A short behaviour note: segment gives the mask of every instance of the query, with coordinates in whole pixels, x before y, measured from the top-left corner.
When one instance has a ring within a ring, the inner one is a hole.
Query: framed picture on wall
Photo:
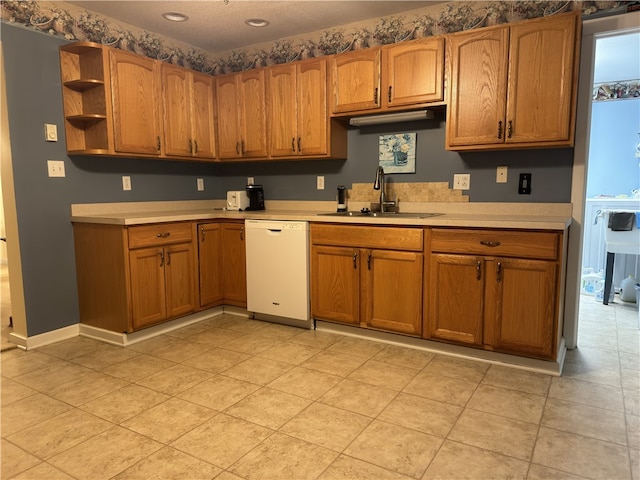
[[[385,135],[380,135],[379,140],[379,166],[383,167],[385,173],[415,173],[416,143],[416,132],[412,133],[405,133]]]

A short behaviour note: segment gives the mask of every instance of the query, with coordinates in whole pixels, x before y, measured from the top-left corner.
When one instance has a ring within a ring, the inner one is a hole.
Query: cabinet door
[[[192,148],[193,156],[199,158],[207,158],[212,159],[216,157],[215,132],[214,85],[213,77],[207,75],[190,72],[192,78],[191,87],[191,121],[192,139],[193,143]]]
[[[483,258],[463,255],[433,254],[430,261],[428,314],[429,312],[429,326],[426,336],[430,338],[479,345],[483,344],[484,265]]]
[[[557,267],[555,262],[531,260],[496,259],[487,262],[487,306],[485,323],[486,343],[493,345],[496,350],[545,358],[554,358],[555,324],[554,317],[557,307],[556,285],[557,281]]]
[[[413,335],[420,335],[422,331],[422,287],[423,255],[412,252],[377,250],[362,251],[363,255],[361,262],[363,275],[363,299],[366,306],[363,321],[366,325],[373,328]]]
[[[355,111],[376,109],[380,107],[380,60],[381,56],[380,49],[366,49],[337,55],[331,58],[331,70],[333,90],[332,101],[332,114]]]
[[[270,139],[270,152],[272,156],[296,156],[297,150],[296,89],[296,64],[285,64],[268,68],[268,92]]]
[[[196,294],[194,277],[195,267],[195,262],[194,249],[192,243],[186,243],[169,246],[164,248],[165,262],[165,276],[167,311],[167,317],[171,318],[185,315],[194,311],[196,306],[195,301]]]
[[[190,98],[189,94],[190,78],[189,73],[186,69],[163,63],[162,68],[162,80],[164,115],[164,146],[166,155],[188,156],[192,154],[190,119]]]
[[[494,27],[466,33],[454,34],[449,37],[450,56],[452,63],[450,98],[447,110],[447,146],[499,144],[504,143],[506,96],[508,46],[509,31],[508,27]]]
[[[115,151],[119,153],[134,153],[156,155],[161,154],[161,104],[158,100],[161,96],[159,62],[142,56],[116,49],[110,49],[112,94],[113,100],[113,115]]]
[[[199,274],[200,302],[200,306],[204,306],[221,302],[223,298],[222,253],[222,230],[219,223],[198,224]]]
[[[432,39],[428,38],[419,41],[395,45],[383,48],[383,62],[382,83],[386,89],[382,93],[382,106],[402,106],[443,100],[444,38],[438,38]]]
[[[302,155],[326,155],[328,151],[328,138],[327,85],[326,59],[314,59],[297,63],[297,83],[296,88],[297,96],[297,136],[296,141],[298,153]]]
[[[240,109],[240,121],[241,129],[240,149],[242,157],[266,157],[268,153],[267,148],[266,102],[265,69],[257,69],[238,74],[238,89],[241,108]]]
[[[315,246],[311,250],[311,283],[312,315],[315,319],[332,321],[359,326],[360,320],[359,300],[360,294],[359,269],[359,251],[353,248],[343,247]]]
[[[505,139],[506,143],[515,143],[568,140],[572,137],[573,77],[575,59],[576,15],[549,18],[513,26],[510,35],[508,93],[507,108],[507,134]]]
[[[216,101],[218,112],[218,151],[220,159],[235,159],[240,158],[241,154],[240,147],[240,136],[239,113],[240,103],[235,75],[215,76],[216,86]]]
[[[167,318],[166,305],[165,278],[164,272],[165,258],[163,247],[154,247],[133,250],[129,252],[131,285],[132,309],[132,318],[134,330],[142,328],[162,321]]]
[[[225,303],[246,308],[247,296],[246,263],[244,224],[232,223],[222,223],[222,252],[223,294]]]

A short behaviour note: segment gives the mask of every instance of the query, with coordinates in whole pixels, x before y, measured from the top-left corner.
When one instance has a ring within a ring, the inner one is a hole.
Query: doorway
[[[571,197],[573,211],[567,260],[567,276],[564,317],[564,336],[568,349],[577,347],[578,322],[582,268],[583,244],[587,223],[593,222],[593,218],[587,218],[586,210],[587,184],[590,156],[591,127],[593,110],[593,86],[595,82],[594,74],[596,67],[596,48],[598,40],[634,33],[640,33],[640,12],[632,12],[626,14],[584,21],[581,52],[578,101]],[[635,143],[631,145],[632,157]],[[638,47],[634,47],[637,57]],[[613,57],[621,56],[614,52]]]

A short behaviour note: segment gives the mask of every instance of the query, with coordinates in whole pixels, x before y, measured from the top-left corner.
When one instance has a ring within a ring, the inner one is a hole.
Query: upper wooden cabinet
[[[332,106],[332,114],[337,115],[364,113],[369,113],[373,111],[406,109],[408,107],[415,108],[424,104],[443,101],[444,63],[444,40],[441,36],[423,39],[376,48],[351,52],[334,56],[331,60],[331,83],[333,87]]]
[[[422,103],[443,101],[444,97],[443,85],[444,71],[444,37],[434,37],[388,46],[382,48],[382,84],[384,88],[382,94],[382,107],[403,107]]]
[[[111,77],[113,113],[114,148],[116,153],[127,153],[151,155],[161,155],[162,149],[161,104],[158,100],[161,91],[160,86],[159,61],[117,49],[109,49],[109,54],[111,69]]]
[[[473,150],[505,148],[571,146],[574,140],[578,45],[579,18],[577,12],[568,14],[531,20],[509,26],[501,26],[454,34],[449,37],[448,46],[452,65],[450,97],[447,112],[447,150]]]
[[[327,100],[327,60],[322,58],[269,67],[267,77],[268,115],[270,142],[270,158],[285,158],[308,157],[319,158],[335,156],[346,158],[346,127],[329,118]]]
[[[162,83],[164,114],[164,125],[165,153],[169,156],[179,156],[215,159],[214,102],[214,82],[211,76],[201,74],[168,64],[162,64]]]
[[[218,125],[219,159],[232,160],[251,158],[266,158],[268,154],[267,145],[266,98],[265,69],[256,69],[237,74],[233,74],[216,77],[216,101],[218,108]]]

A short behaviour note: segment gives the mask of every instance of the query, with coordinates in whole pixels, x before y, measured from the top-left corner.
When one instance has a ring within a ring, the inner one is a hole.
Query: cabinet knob
[[[156,234],[157,238],[165,238],[169,237],[171,233],[169,232],[161,232]]]

